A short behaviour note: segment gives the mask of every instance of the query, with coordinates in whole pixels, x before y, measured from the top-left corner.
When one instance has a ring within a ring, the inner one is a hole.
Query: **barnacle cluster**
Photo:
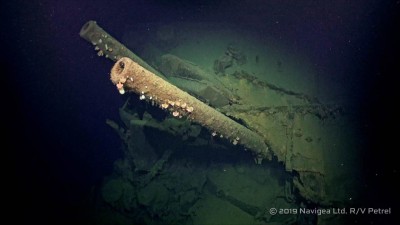
[[[106,56],[104,57],[109,58],[110,56],[110,54],[114,61],[115,60],[120,57],[115,56],[115,52],[114,54],[111,53],[115,50],[105,41],[102,39],[107,40],[108,36],[104,34],[101,34],[101,39],[100,37],[97,41],[93,41],[92,43],[95,47],[94,50],[97,51],[97,55],[101,57],[102,56]]]
[[[189,106],[188,103],[185,102],[180,99],[176,100],[166,100],[162,103],[159,105],[161,109],[169,111],[174,117],[181,118],[184,116],[188,116],[189,114],[193,112],[194,108],[193,106]]]

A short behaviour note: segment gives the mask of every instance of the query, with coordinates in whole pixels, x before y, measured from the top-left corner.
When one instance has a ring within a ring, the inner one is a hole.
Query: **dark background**
[[[399,28],[398,19],[399,1],[335,1],[331,3],[310,1],[230,1],[98,1],[16,1],[1,5],[1,35],[2,119],[3,183],[6,199],[3,206],[20,215],[14,221],[31,221],[63,223],[79,221],[81,216],[80,206],[92,187],[100,182],[103,177],[111,172],[114,160],[121,156],[119,137],[104,123],[107,118],[118,120],[118,108],[124,103],[124,97],[117,94],[107,75],[113,62],[96,56],[91,45],[79,37],[78,33],[83,24],[89,20],[95,20],[117,39],[122,36],[125,26],[137,23],[186,21],[191,22],[225,22],[245,25],[280,39],[289,46],[295,46],[314,60],[320,71],[346,73],[359,83],[352,85],[357,101],[353,102],[359,110],[360,120],[364,126],[365,140],[368,144],[364,154],[360,156],[364,161],[365,207],[392,207],[392,213],[398,213],[398,207],[394,199],[399,196],[394,181],[398,181],[399,164],[393,154],[398,153],[399,122],[397,109],[399,102]]]

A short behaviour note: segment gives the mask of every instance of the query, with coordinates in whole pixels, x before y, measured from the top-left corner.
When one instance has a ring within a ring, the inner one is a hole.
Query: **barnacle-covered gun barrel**
[[[127,57],[133,60],[148,70],[160,77],[166,79],[161,73],[157,71],[138,56],[131,51],[121,43],[114,38],[100,27],[96,22],[91,20],[84,24],[80,31],[79,35],[86,40],[92,44],[97,52],[97,56],[103,56],[112,60],[116,61],[123,57]]]
[[[261,136],[236,122],[202,102],[175,86],[160,78],[142,66],[128,58],[125,57],[118,60],[113,67],[111,71],[111,80],[117,87],[122,95],[126,91],[131,91],[139,94],[141,100],[149,101],[172,114],[175,118],[187,118],[192,121],[201,124],[214,134],[227,139],[234,144],[238,144],[251,151],[255,154],[257,159],[272,158],[267,145]]]

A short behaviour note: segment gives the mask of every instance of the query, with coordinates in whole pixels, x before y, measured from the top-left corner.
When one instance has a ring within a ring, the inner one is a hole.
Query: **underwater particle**
[[[189,113],[193,112],[194,108],[190,106],[191,107],[187,107],[186,109],[188,113],[189,111]]]
[[[142,94],[139,98],[140,100],[144,100],[145,99],[145,95]]]
[[[175,117],[179,116],[179,112],[175,111],[171,114]]]
[[[97,54],[99,56],[103,56],[104,54],[102,50],[99,50]]]
[[[95,51],[98,51],[100,48],[97,46],[95,46]]]
[[[221,138],[225,137],[221,134],[220,137]]]
[[[151,96],[149,98],[151,101],[153,97]]]
[[[217,134],[217,132],[215,130],[212,134],[212,136],[216,136]]]

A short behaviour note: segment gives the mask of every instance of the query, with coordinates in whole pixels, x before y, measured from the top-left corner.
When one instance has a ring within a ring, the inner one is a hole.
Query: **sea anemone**
[[[123,84],[120,82],[116,84],[117,89],[122,89],[123,88]]]
[[[163,109],[167,109],[169,105],[165,103],[164,103],[162,104],[161,105],[162,110]]]
[[[190,106],[191,107],[187,107],[186,109],[188,113],[189,111],[189,113],[193,112],[194,108]]]

